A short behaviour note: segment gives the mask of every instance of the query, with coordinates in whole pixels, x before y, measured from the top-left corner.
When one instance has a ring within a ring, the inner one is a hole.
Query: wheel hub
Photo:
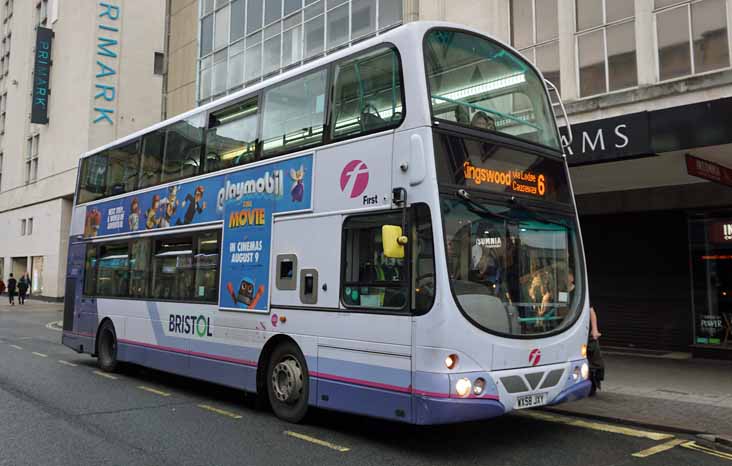
[[[295,403],[300,397],[303,385],[303,379],[302,370],[298,362],[294,359],[288,358],[278,363],[274,368],[272,374],[272,385],[275,397],[280,401],[286,403]]]

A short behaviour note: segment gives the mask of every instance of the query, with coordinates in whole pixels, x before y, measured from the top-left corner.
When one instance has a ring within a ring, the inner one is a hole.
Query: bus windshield
[[[428,33],[425,43],[425,55],[427,76],[434,118],[480,129],[502,133],[559,150],[560,146],[553,113],[542,79],[524,59],[495,42],[470,33],[438,29]]]
[[[447,265],[452,288],[458,305],[469,320],[486,331],[513,336],[539,335],[561,330],[571,325],[580,309],[578,287],[581,282],[576,275],[577,242],[573,216],[539,214],[516,206],[499,206],[445,194],[441,201],[447,245]]]

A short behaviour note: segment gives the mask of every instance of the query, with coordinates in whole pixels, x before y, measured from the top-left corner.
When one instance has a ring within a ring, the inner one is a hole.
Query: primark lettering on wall
[[[121,24],[121,7],[114,2],[108,1],[98,3],[99,11],[97,21],[97,36],[95,52],[95,63],[96,77],[93,106],[94,110],[92,118],[94,124],[103,122],[114,126],[114,115],[116,107],[117,77],[117,72],[119,57],[119,35]]]
[[[49,85],[50,69],[52,64],[51,57],[53,31],[47,28],[39,27],[37,29],[35,52],[34,57],[34,64],[33,87],[31,113],[31,123],[40,124],[45,124],[49,123],[48,114]]]
[[[568,164],[572,166],[654,155],[651,145],[649,118],[649,112],[640,112],[616,117],[572,125],[573,137],[572,144],[565,149]],[[560,128],[563,144],[566,144],[569,140],[566,127]]]

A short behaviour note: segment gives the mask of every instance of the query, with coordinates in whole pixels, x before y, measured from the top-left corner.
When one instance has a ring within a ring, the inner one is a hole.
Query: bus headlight
[[[580,379],[580,368],[575,366],[572,376],[573,381],[576,382]]]
[[[589,367],[587,363],[583,363],[581,367],[581,372],[582,378],[583,380],[587,380],[589,376]]]
[[[483,393],[485,386],[485,379],[484,379],[480,377],[474,381],[473,388],[473,394],[477,396],[479,396]]]
[[[455,388],[457,393],[460,397],[464,397],[469,395],[471,388],[471,383],[469,379],[465,378],[460,378],[456,383]]]

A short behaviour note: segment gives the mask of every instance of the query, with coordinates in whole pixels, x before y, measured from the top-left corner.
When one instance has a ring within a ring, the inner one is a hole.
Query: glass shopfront
[[[716,214],[692,215],[689,220],[690,256],[692,271],[692,293],[694,316],[694,345],[732,349],[732,212]]]

